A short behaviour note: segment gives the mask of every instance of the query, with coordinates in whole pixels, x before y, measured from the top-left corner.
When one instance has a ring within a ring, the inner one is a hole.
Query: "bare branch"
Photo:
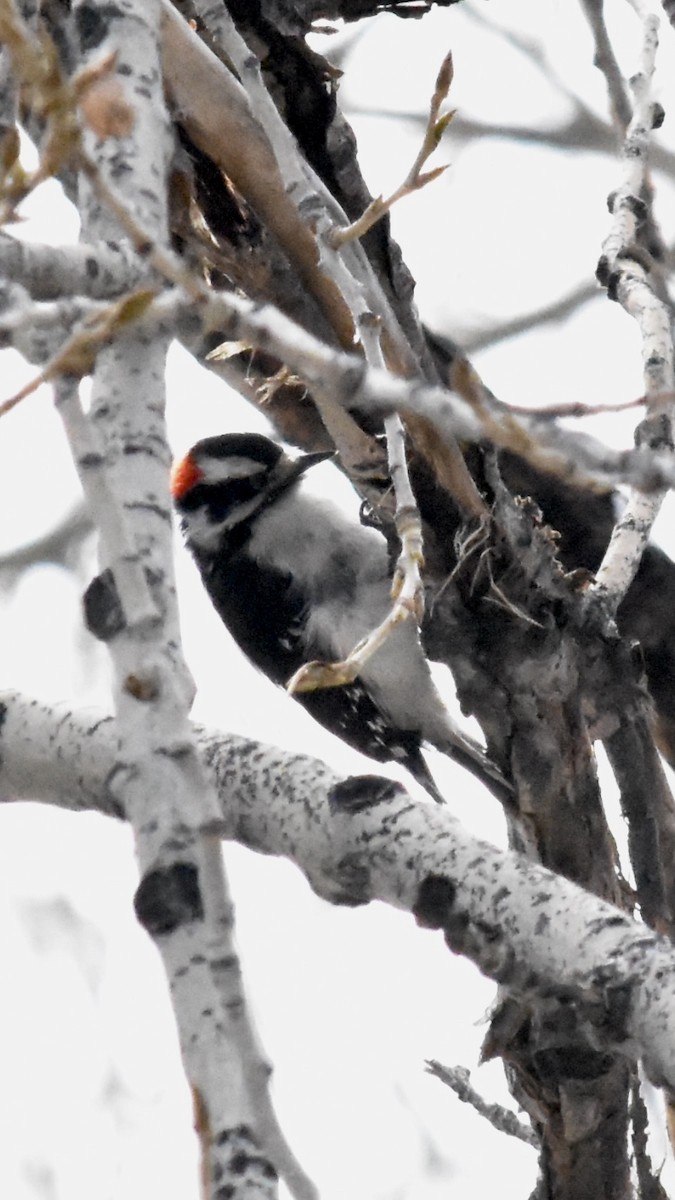
[[[419,512],[409,478],[405,445],[405,432],[399,417],[394,414],[384,418],[388,461],[395,501],[394,519],[401,546],[392,583],[392,606],[385,618],[351,650],[346,659],[335,663],[309,662],[296,671],[287,684],[289,694],[352,683],[366,664],[401,622],[413,617],[419,626],[423,615],[424,591],[420,572],[423,561],[423,539]],[[375,364],[381,371],[385,368],[379,341],[379,324],[372,314],[359,312],[357,318],[367,362]]]
[[[437,148],[445,130],[454,116],[454,112],[448,112],[441,118],[440,109],[447,96],[453,77],[452,55],[448,53],[444,59],[438,74],[423,137],[422,144],[414,161],[404,180],[387,199],[380,197],[374,199],[362,215],[348,226],[336,229],[329,235],[330,244],[337,249],[352,240],[360,238],[390,210],[396,202],[419,190],[440,176],[448,167],[443,166],[421,174],[422,167]]]
[[[541,306],[531,312],[490,325],[475,332],[462,330],[456,334],[466,354],[474,354],[509,339],[534,330],[545,324],[559,322],[576,311],[584,304],[597,298],[599,294],[597,282],[583,283],[574,288],[570,292],[549,304]]]
[[[401,379],[366,365],[362,359],[332,350],[273,308],[255,306],[237,296],[219,294],[203,302],[210,318],[234,340],[241,338],[275,355],[311,386],[327,389],[343,406],[385,415],[395,410],[409,418],[420,415],[442,435],[473,441],[489,440],[502,449],[510,449],[544,471],[587,487],[604,489],[613,483],[628,482],[647,492],[672,485],[675,480],[675,466],[667,454],[641,448],[617,453],[585,435],[576,434],[562,427],[552,428],[546,418],[514,416],[507,405],[501,404],[482,388],[480,407],[473,407],[455,391]],[[154,302],[158,308],[171,303],[159,299]]]
[[[539,1148],[539,1140],[531,1125],[524,1124],[513,1111],[495,1103],[489,1103],[470,1085],[470,1074],[467,1068],[460,1066],[448,1067],[435,1060],[427,1060],[427,1071],[452,1089],[460,1101],[469,1104],[479,1115],[483,1117],[498,1131],[518,1139],[535,1148]]]
[[[642,70],[630,80],[634,98],[634,113],[627,130],[623,151],[624,179],[620,188],[611,199],[612,227],[603,247],[597,275],[607,287],[609,296],[618,300],[639,325],[643,344],[645,391],[650,414],[637,431],[636,442],[657,450],[672,451],[672,403],[664,409],[665,396],[671,397],[675,385],[671,316],[668,306],[657,295],[650,282],[650,267],[637,243],[638,224],[647,216],[646,204],[640,198],[647,171],[647,158],[655,115],[651,91],[658,41],[658,18],[646,12],[643,17]],[[609,547],[596,575],[593,591],[609,614],[614,614],[636,572],[664,494],[649,496],[634,492],[613,532]]]
[[[0,41],[11,55],[13,74],[29,98],[33,108],[45,119],[45,129],[39,166],[31,175],[25,173],[18,158],[18,141],[16,145],[17,156],[3,177],[2,198],[4,206],[0,219],[0,224],[12,219],[17,205],[41,182],[59,171],[75,152],[80,144],[80,130],[77,115],[77,91],[73,84],[64,78],[55,46],[41,25],[32,28],[26,23],[13,0],[5,0],[0,11]]]
[[[110,330],[112,345],[92,347],[95,364],[89,417],[81,410],[74,379],[81,363],[61,362],[56,395],[85,493],[100,530],[100,552],[104,569],[84,596],[88,628],[109,645],[115,676],[114,696],[118,745],[114,788],[132,823],[143,876],[134,900],[138,919],[155,941],[170,980],[185,1067],[194,1097],[202,1148],[205,1194],[213,1198],[225,1187],[242,1196],[254,1177],[260,1196],[276,1192],[276,1172],[259,1140],[254,1094],[262,1112],[271,1103],[264,1087],[251,1088],[249,1072],[262,1078],[236,972],[221,969],[222,955],[233,952],[231,937],[224,949],[219,938],[231,925],[222,869],[215,865],[211,829],[217,818],[217,802],[191,741],[186,715],[194,689],[181,653],[174,580],[163,384],[167,338],[159,334],[147,340],[136,327],[121,335],[119,326]],[[166,178],[171,142],[159,67],[159,5],[129,0],[123,7],[98,12],[105,29],[102,48],[120,53],[120,73],[90,111],[76,159],[91,186],[83,188],[83,236],[91,241],[119,237],[117,213],[143,235],[160,259],[168,237]],[[105,180],[117,176],[120,193],[112,193]]]
[[[93,532],[93,524],[83,504],[79,503],[71,508],[57,525],[48,532],[14,549],[0,555],[0,571],[18,571],[38,563],[51,562],[63,565],[70,565],[82,541]]]
[[[23,285],[35,300],[50,301],[70,295],[84,296],[99,300],[108,299],[149,283],[148,265],[137,256],[126,242],[89,244],[82,243],[77,246],[55,247],[16,240],[4,231],[0,231],[0,271],[15,282]]]
[[[61,326],[72,327],[74,320],[78,320],[74,333],[66,339],[40,372],[17,392],[0,404],[0,417],[4,416],[22,401],[34,393],[40,385],[65,376],[71,379],[79,379],[93,371],[98,352],[113,341],[116,335],[135,322],[152,301],[153,292],[148,290],[126,296],[119,302],[106,306],[91,307],[84,320],[78,321],[84,305],[79,301],[63,302],[51,310]],[[23,323],[18,328],[19,339],[25,352],[28,337],[35,332],[31,326]],[[43,338],[36,351],[28,352],[27,358],[45,351],[45,342]],[[35,308],[34,313],[48,319],[50,315],[45,305],[41,311]],[[49,330],[52,337],[55,331],[53,324]]]
[[[607,31],[603,13],[604,0],[580,0],[581,7],[592,31],[595,45],[594,64],[605,77],[612,115],[618,133],[622,134],[627,128],[631,119],[632,108],[628,92]]]
[[[624,482],[646,493],[671,487],[675,482],[675,466],[667,452],[641,447],[626,451],[614,451],[591,438],[554,425],[543,413],[529,414],[496,401],[486,390],[480,388],[480,405],[473,404],[447,388],[427,386],[397,378],[381,370],[370,368],[357,356],[339,353],[308,333],[271,306],[260,307],[236,295],[214,294],[198,283],[199,309],[175,292],[158,296],[135,318],[139,328],[179,329],[182,320],[192,326],[200,316],[206,329],[217,328],[233,341],[242,340],[279,358],[312,388],[329,390],[339,404],[386,416],[396,409],[409,420],[422,416],[444,438],[492,442],[525,458],[537,468],[580,486],[603,489]]]

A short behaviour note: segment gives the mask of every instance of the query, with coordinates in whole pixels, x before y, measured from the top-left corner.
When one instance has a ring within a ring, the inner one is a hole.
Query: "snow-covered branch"
[[[582,1030],[592,1045],[643,1058],[653,1081],[675,1085],[675,953],[671,943],[608,904],[518,854],[501,851],[467,832],[445,808],[413,802],[401,786],[375,776],[340,778],[320,761],[231,735],[200,731],[196,735],[219,799],[218,833],[263,853],[286,856],[297,864],[320,895],[336,903],[355,905],[378,899],[414,914],[421,925],[442,930],[450,950],[469,956],[480,969],[514,993],[547,1003],[564,996],[577,1002]],[[94,809],[119,816],[115,779],[120,740],[114,719],[56,709],[9,692],[1,695],[0,790],[5,799],[33,799],[73,809]]]

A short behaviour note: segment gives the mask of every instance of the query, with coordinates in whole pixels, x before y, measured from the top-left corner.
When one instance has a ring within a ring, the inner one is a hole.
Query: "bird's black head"
[[[195,444],[185,457],[174,465],[171,477],[171,493],[188,539],[196,545],[206,548],[215,544],[223,534],[245,523],[249,523],[262,508],[276,499],[302,476],[308,468],[331,455],[326,453],[310,454],[294,460],[288,457],[279,445],[263,435],[250,433],[238,434],[233,433],[203,439]]]
[[[236,463],[240,464],[239,469],[255,471],[261,468],[270,469],[275,466],[283,455],[283,450],[277,443],[263,435],[252,433],[228,433],[203,439],[195,444],[189,454],[197,461],[201,461],[205,457],[231,464]]]

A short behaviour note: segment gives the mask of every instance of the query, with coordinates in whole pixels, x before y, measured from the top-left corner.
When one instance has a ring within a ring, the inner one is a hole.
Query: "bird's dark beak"
[[[312,467],[322,462],[335,457],[336,451],[331,449],[330,451],[318,452],[307,454],[294,461],[293,465],[297,470],[298,475],[303,474]]]
[[[334,457],[336,451],[325,451],[303,455],[295,459],[290,459],[284,454],[270,473],[267,486],[265,490],[265,496],[267,500],[278,495],[298,480],[307,470],[321,462]]]
[[[295,459],[283,459],[283,467],[280,463],[280,473],[283,480],[283,486],[288,486],[300,478],[307,471],[314,466],[335,456],[336,451],[323,451],[302,455]]]

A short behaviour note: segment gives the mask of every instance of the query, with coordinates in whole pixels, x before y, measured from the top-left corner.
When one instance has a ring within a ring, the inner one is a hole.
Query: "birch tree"
[[[435,186],[443,169],[432,156],[450,127],[461,142],[482,133],[452,109],[453,55],[441,55],[424,117],[414,116],[419,150],[390,194],[370,196],[341,100],[338,69],[306,39],[329,21],[353,26],[385,9],[400,19],[423,17],[432,4],[264,0],[255,6],[218,0],[0,2],[2,169],[2,338],[35,365],[31,383],[3,399],[3,416],[49,382],[80,479],[85,507],[59,536],[64,544],[91,524],[98,534],[98,569],[84,591],[83,620],[111,655],[111,711],[97,715],[40,702],[14,688],[1,694],[0,771],[3,798],[100,813],[132,827],[139,871],[134,912],[162,957],[200,1144],[200,1184],[204,1197],[276,1196],[280,1179],[294,1197],[320,1194],[277,1119],[269,1091],[269,1066],[253,1026],[233,939],[233,910],[221,853],[223,839],[290,860],[329,904],[361,907],[376,899],[405,911],[500,986],[482,1049],[485,1058],[501,1058],[521,1116],[491,1107],[472,1089],[463,1068],[431,1059],[427,1069],[501,1130],[528,1143],[539,1157],[539,1198],[664,1196],[647,1150],[644,1089],[662,1089],[668,1114],[675,1081],[675,809],[663,762],[675,759],[672,563],[649,542],[652,526],[675,477],[672,449],[673,355],[669,275],[673,258],[656,219],[652,166],[673,173],[673,153],[655,141],[665,113],[658,97],[659,38],[672,39],[672,6],[633,5],[636,71],[624,78],[598,0],[579,0],[608,97],[606,120],[577,104],[567,125],[538,134],[553,145],[592,146],[612,158],[615,179],[602,243],[584,285],[552,305],[467,337],[467,351],[569,313],[598,288],[621,307],[640,339],[643,379],[633,447],[615,450],[568,421],[616,404],[614,395],[588,396],[545,413],[498,398],[457,343],[426,328],[413,302],[413,280],[391,235],[390,210]],[[504,806],[510,849],[500,850],[467,832],[451,810],[412,799],[403,785],[376,774],[341,776],[318,759],[190,723],[193,684],[183,656],[177,613],[164,396],[165,358],[172,338],[267,415],[279,437],[302,450],[330,450],[396,560],[391,620],[419,620],[428,656],[451,669],[463,711],[479,720],[489,753],[514,786]],[[39,183],[54,176],[78,206],[82,225],[79,245],[29,245],[14,236],[12,224]],[[628,832],[629,863],[619,861],[595,758],[600,747],[609,759]],[[28,172],[19,149],[19,124],[39,146],[39,165]],[[497,135],[535,139],[535,132],[503,128]],[[91,378],[91,400],[84,404],[79,383]]]

